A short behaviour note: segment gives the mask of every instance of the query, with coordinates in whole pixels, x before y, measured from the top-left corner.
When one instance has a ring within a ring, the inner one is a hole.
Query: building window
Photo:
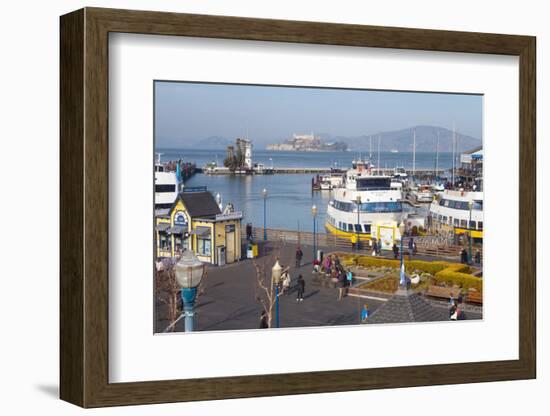
[[[159,241],[160,249],[165,250],[170,250],[170,238],[167,234],[163,233],[159,233]]]
[[[209,237],[205,238],[203,237],[199,237],[198,240],[198,254],[204,256],[210,256],[211,254],[211,241]]]

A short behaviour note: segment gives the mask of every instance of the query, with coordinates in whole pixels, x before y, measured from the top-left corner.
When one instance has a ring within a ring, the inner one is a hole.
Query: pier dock
[[[345,170],[340,169],[317,167],[285,167],[263,168],[260,170],[253,169],[247,170],[233,171],[228,168],[218,167],[214,169],[202,168],[196,168],[196,172],[211,175],[230,175],[234,174],[241,175],[264,174],[340,174],[344,174]],[[445,173],[446,169],[415,169],[414,174],[415,177],[426,177],[439,176]],[[392,168],[382,168],[380,169],[374,169],[375,174],[378,174],[392,176],[396,171]],[[413,169],[406,169],[405,172],[409,175],[413,175]]]

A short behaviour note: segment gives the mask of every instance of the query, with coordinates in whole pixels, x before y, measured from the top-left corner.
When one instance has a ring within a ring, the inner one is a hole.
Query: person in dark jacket
[[[468,263],[468,254],[465,248],[463,248],[461,252],[461,263],[466,264]]]
[[[475,261],[476,265],[480,265],[481,263],[481,252],[478,250],[476,250],[475,257]]]
[[[296,301],[303,301],[303,298],[305,290],[305,280],[304,280],[302,275],[301,274],[298,276],[297,283],[297,296]]]
[[[260,317],[260,329],[264,329],[269,328],[267,311],[263,310]]]
[[[399,249],[396,243],[394,242],[392,249],[393,250],[394,258],[395,259],[397,259],[399,254]]]
[[[303,257],[303,253],[299,245],[296,249],[296,255],[295,253],[296,259],[296,265],[295,263],[296,268],[302,267],[301,266],[301,261]]]

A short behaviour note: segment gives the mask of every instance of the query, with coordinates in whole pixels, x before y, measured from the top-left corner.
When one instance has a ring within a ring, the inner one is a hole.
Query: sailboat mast
[[[369,153],[369,159],[372,160],[372,135],[370,135],[369,138],[370,142]]]
[[[437,177],[438,175],[438,164],[439,152],[439,148],[440,132],[438,128],[437,132],[436,147],[436,156],[435,167],[435,171],[434,176]]]
[[[412,172],[413,180],[414,180],[415,175],[416,153],[415,155],[416,149],[416,129],[413,129],[413,163]]]
[[[455,138],[456,132],[455,133],[456,128],[455,123],[453,123],[453,127],[452,144],[452,187],[454,187],[455,177],[455,146],[456,136]]]
[[[378,161],[377,166],[379,176],[380,174],[380,143],[381,135],[378,135]]]

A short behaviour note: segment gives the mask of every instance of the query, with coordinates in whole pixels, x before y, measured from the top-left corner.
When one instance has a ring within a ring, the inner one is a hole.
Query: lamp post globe
[[[174,268],[177,283],[181,288],[181,294],[184,306],[185,322],[185,332],[189,332],[193,331],[194,304],[196,297],[197,288],[201,281],[204,273],[204,264],[196,257],[192,251],[186,250],[178,260]]]
[[[279,286],[281,281],[282,271],[282,267],[279,262],[278,257],[272,269],[272,284],[275,285],[275,292],[276,320],[276,327],[278,328],[280,327],[279,312]]]

